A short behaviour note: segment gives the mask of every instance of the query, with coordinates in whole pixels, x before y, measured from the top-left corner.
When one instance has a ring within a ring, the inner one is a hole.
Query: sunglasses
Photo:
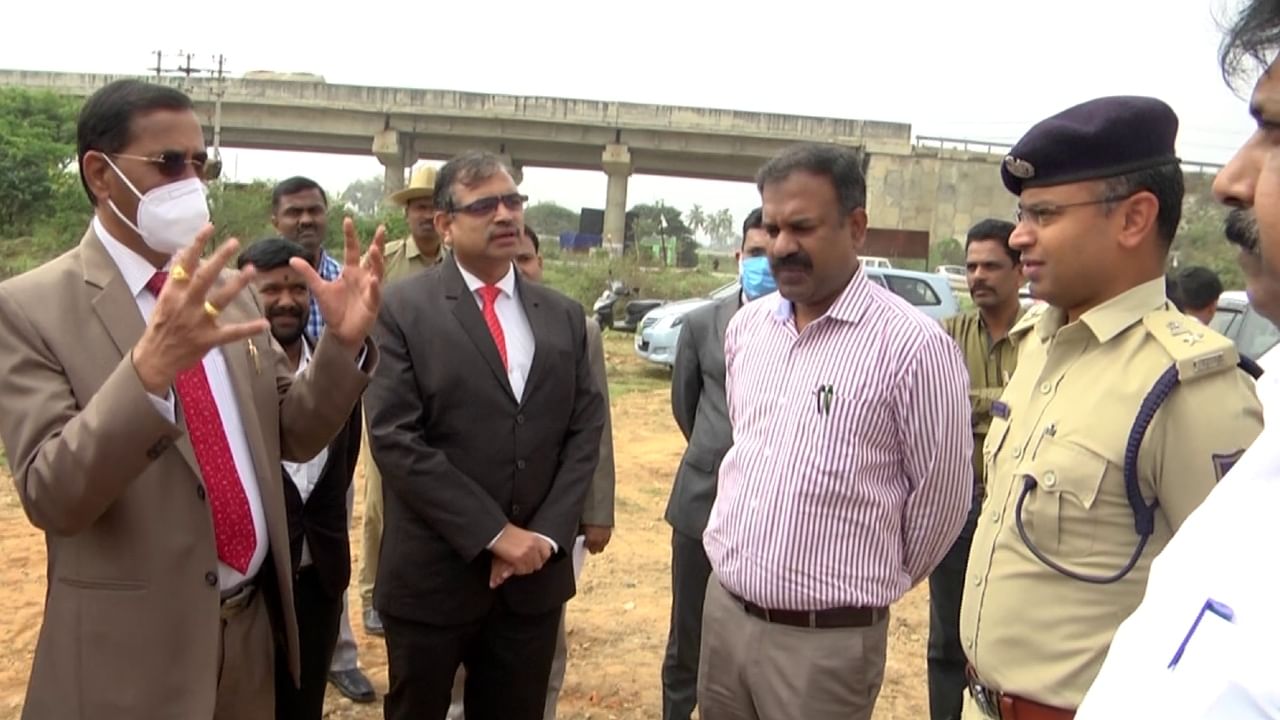
[[[485,197],[461,206],[456,205],[451,202],[449,211],[453,213],[462,213],[475,216],[483,216],[494,212],[500,204],[512,211],[520,210],[529,199],[527,195],[515,193]]]
[[[113,157],[129,159],[151,163],[156,166],[160,173],[166,178],[175,179],[185,175],[188,165],[193,168],[197,177],[203,178],[205,174],[205,168],[209,155],[205,152],[199,152],[189,156],[185,152],[174,150],[165,150],[153,156],[143,156],[118,153],[114,153]]]

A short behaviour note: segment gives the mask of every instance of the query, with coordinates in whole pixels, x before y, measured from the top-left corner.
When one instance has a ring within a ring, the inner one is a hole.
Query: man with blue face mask
[[[46,534],[48,584],[45,609],[22,711],[23,718],[201,718],[215,720],[271,720],[275,714],[273,669],[278,655],[295,684],[301,671],[281,460],[303,462],[320,453],[351,415],[378,357],[367,337],[381,303],[382,230],[363,260],[352,224],[346,224],[345,265],[338,280],[326,282],[300,257],[289,261],[329,320],[304,374],[296,378],[249,286],[255,269],[225,270],[239,245],[231,238],[202,260],[213,233],[202,180],[207,154],[199,118],[188,96],[166,85],[121,79],[89,96],[77,119],[78,165],[93,216],[77,248],[0,285],[0,434],[25,515]]]
[[[744,222],[742,246],[738,254],[742,292],[688,312],[679,337],[673,371],[672,406],[675,418],[688,443],[665,514],[672,527],[672,609],[668,644],[662,672],[664,720],[689,720],[695,706],[703,601],[710,570],[701,539],[714,500],[718,465],[732,443],[725,393],[724,333],[733,314],[744,304],[776,290],[767,255],[768,236],[763,230],[761,208],[754,209]]]

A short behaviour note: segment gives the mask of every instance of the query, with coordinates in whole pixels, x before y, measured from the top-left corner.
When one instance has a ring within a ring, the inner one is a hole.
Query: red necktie
[[[507,351],[504,333],[496,311],[495,301],[501,291],[496,285],[486,285],[478,289],[483,299],[483,313],[484,319],[494,341],[505,370],[509,369]]]
[[[234,460],[203,363],[199,361],[195,366],[178,374],[175,381],[176,391],[205,486],[211,510],[218,559],[242,574],[246,573],[256,547],[256,535],[249,503]],[[157,272],[147,283],[147,288],[157,297],[168,276],[168,272]]]

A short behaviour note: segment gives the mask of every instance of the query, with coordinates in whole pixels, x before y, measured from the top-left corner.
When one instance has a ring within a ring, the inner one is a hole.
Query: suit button
[[[526,465],[525,461],[521,459],[516,462],[517,469],[521,470],[525,469]]]
[[[525,420],[523,414],[518,414],[515,419],[516,419],[516,423],[521,425],[524,424]]]
[[[206,493],[205,488],[201,485],[197,485],[196,493],[199,500],[204,501],[206,497]]]
[[[521,509],[518,504],[513,504],[512,509],[512,516],[519,516]]]
[[[205,578],[206,583],[210,586],[216,586],[218,583],[218,575],[214,572],[211,571],[206,573]]]

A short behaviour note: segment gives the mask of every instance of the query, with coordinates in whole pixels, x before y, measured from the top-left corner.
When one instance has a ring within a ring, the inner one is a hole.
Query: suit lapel
[[[116,264],[91,228],[82,239],[81,252],[86,284],[98,290],[92,301],[93,310],[107,330],[121,358],[128,354],[137,343],[145,330],[145,324],[136,302]],[[186,428],[180,405],[175,403],[176,416],[174,421],[184,432],[174,445],[195,474],[200,477],[200,470]]]
[[[534,353],[528,377],[525,383],[524,397],[529,397],[529,389],[536,386],[549,367],[549,352],[545,345],[551,329],[551,319],[547,308],[536,293],[537,289],[531,287],[532,283],[524,283],[517,271],[516,283],[520,300],[529,323],[534,340]],[[520,404],[523,405],[524,398],[520,398]]]
[[[519,399],[515,398],[506,370],[503,365],[495,343],[472,292],[468,289],[455,260],[451,258],[443,266],[446,297],[453,302],[453,313],[459,324],[484,359],[496,379],[512,400],[518,404]]]
[[[715,315],[715,332],[718,339],[716,354],[723,362],[724,350],[724,342],[728,324],[737,310],[740,301],[739,296],[735,296],[721,300],[717,307]]]

